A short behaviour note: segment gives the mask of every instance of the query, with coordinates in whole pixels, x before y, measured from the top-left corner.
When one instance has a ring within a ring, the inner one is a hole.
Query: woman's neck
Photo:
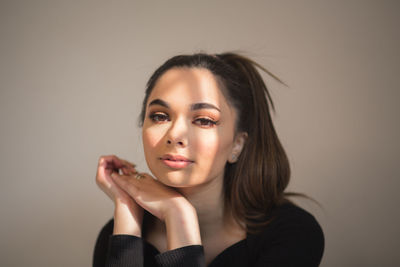
[[[226,218],[224,215],[223,177],[213,179],[209,182],[195,187],[185,188],[179,188],[178,190],[193,206],[196,210],[199,222],[199,225],[202,236],[204,238],[225,232],[229,232],[233,230],[237,231],[238,225],[234,222],[233,218]]]
[[[207,265],[220,253],[225,249],[243,239],[246,238],[246,233],[236,222],[232,217],[228,218],[224,217],[224,203],[222,179],[214,179],[208,183],[197,187],[183,188],[177,189],[193,206],[196,210],[201,234],[202,244],[205,250]],[[147,227],[154,229],[150,233],[154,235],[145,237],[151,243],[157,247],[160,252],[166,251],[167,249],[165,240],[166,232],[165,224],[154,217],[152,221]]]

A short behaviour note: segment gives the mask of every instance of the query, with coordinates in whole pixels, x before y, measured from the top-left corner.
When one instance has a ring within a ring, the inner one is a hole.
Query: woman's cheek
[[[156,125],[154,126],[149,127],[145,129],[144,129],[142,134],[143,136],[143,142],[145,146],[145,150],[146,148],[155,148],[157,144],[159,144],[164,135],[165,130],[166,132],[166,127]]]
[[[214,165],[212,164],[219,160],[220,152],[220,147],[222,140],[219,139],[217,135],[213,134],[209,134],[202,137],[203,138],[198,138],[196,144],[194,148],[194,152],[195,150],[198,158],[199,157],[203,160],[207,162],[207,165]]]
[[[232,145],[233,135],[233,130],[229,131],[225,128],[218,128],[215,132],[202,142],[203,152],[208,160],[210,165],[213,170],[218,172],[224,169],[230,153]]]

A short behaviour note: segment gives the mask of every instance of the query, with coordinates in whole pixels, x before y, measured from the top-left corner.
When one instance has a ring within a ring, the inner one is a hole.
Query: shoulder
[[[311,232],[318,232],[322,234],[322,230],[319,224],[313,215],[307,211],[292,203],[286,203],[276,209],[272,214],[271,226],[273,225],[285,228],[285,227],[294,228],[298,228],[302,230],[307,230]]]
[[[313,215],[301,208],[291,203],[287,203],[274,210],[271,216],[271,220],[269,224],[257,234],[249,235],[248,239],[248,243],[250,250],[257,254],[255,257],[263,257],[271,263],[280,263],[280,260],[291,261],[298,263],[304,262],[304,266],[318,266],[323,254],[324,248],[324,237],[322,229]]]

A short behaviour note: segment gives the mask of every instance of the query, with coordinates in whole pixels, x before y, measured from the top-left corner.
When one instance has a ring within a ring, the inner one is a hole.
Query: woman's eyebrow
[[[190,106],[190,110],[192,111],[202,109],[214,109],[220,112],[222,111],[217,107],[215,105],[208,103],[202,102],[200,103],[195,103]],[[151,101],[148,106],[157,105],[158,105],[162,106],[166,108],[170,108],[170,105],[166,102],[164,100],[158,99],[154,99],[156,100]]]
[[[194,111],[192,110],[205,109],[214,109],[220,112],[222,111],[214,105],[209,103],[196,103],[191,105],[191,110]]]
[[[152,101],[151,101],[148,106],[157,105],[158,105],[162,106],[166,108],[170,108],[169,104],[166,102],[160,99],[156,99]]]

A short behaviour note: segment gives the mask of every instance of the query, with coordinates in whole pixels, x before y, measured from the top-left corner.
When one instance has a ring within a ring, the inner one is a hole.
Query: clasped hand
[[[115,204],[123,203],[130,206],[136,210],[141,208],[146,210],[164,222],[167,215],[178,205],[191,204],[182,195],[172,188],[168,187],[156,180],[147,173],[140,173],[140,179],[137,179],[137,171],[134,164],[133,164],[116,156],[113,155],[109,156],[104,156],[100,157],[97,170],[96,181],[99,187],[113,200]],[[118,173],[121,169],[122,174]]]

